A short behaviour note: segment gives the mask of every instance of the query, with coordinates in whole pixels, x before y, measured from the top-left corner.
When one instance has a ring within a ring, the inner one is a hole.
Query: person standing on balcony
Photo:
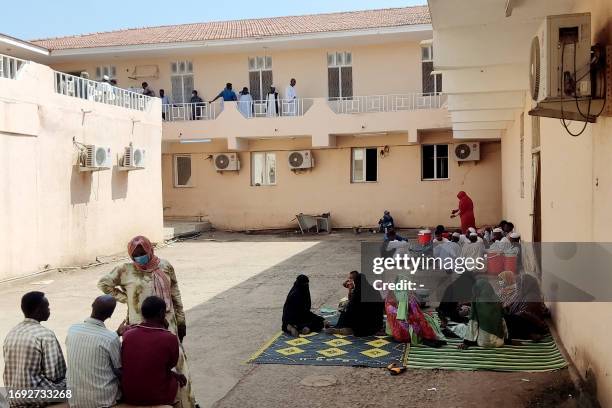
[[[155,97],[155,93],[153,90],[149,88],[149,86],[147,82],[143,82],[142,85],[142,90],[143,88],[142,94],[146,96]]]
[[[165,95],[165,90],[160,88],[159,92],[159,96],[161,100],[162,106],[162,119],[165,120],[166,118],[166,113],[169,109],[170,103],[169,97]]]
[[[278,116],[278,92],[276,92],[275,86],[271,86],[270,91],[267,95],[266,102],[267,100],[266,107],[266,116],[270,117],[274,117]]]
[[[287,116],[293,116],[297,115],[297,93],[295,87],[296,83],[296,79],[292,78],[289,85],[287,87],[285,93],[286,105],[287,109],[283,114]]]
[[[205,106],[204,102],[202,98],[198,96],[198,94],[197,90],[193,90],[192,95],[190,99],[191,109],[192,120],[201,119],[203,115],[203,110]]]
[[[238,94],[240,94],[238,102],[238,110],[242,113],[244,117],[248,118],[252,117],[253,107],[253,101],[252,97],[249,92],[247,87],[243,87],[242,91]]]
[[[213,100],[209,101],[209,103],[214,103],[217,99],[222,98],[222,101],[237,101],[237,97],[235,92],[233,91],[231,83],[227,83],[226,86]]]

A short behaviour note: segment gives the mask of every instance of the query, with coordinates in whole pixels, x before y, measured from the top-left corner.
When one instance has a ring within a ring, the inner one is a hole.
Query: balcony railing
[[[222,111],[222,107],[221,103],[198,102],[200,103],[182,103],[162,104],[162,117],[164,121],[178,121],[201,120],[210,120],[215,119],[220,111]]]
[[[151,97],[113,86],[106,82],[99,82],[71,75],[56,71],[54,71],[54,77],[55,91],[60,94],[64,95],[93,101],[110,105],[118,106],[141,111],[147,110]]]
[[[0,78],[15,79],[19,71],[28,61],[13,57],[0,54]]]
[[[437,109],[442,107],[445,100],[445,96],[441,94],[421,94],[413,93],[411,94],[399,94],[383,95],[359,96],[336,98],[330,98],[328,102],[329,106],[335,113],[342,114],[354,114],[365,113],[386,112],[409,111],[421,109]]]

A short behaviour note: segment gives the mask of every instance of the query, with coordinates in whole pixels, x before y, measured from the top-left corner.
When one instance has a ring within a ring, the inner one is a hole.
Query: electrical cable
[[[573,137],[577,137],[583,134],[588,124],[588,118],[585,122],[583,128],[576,134],[572,133],[568,127],[568,124],[565,122],[563,105],[564,93],[564,85],[562,82],[561,87],[561,99],[560,103],[561,113],[561,118],[560,120],[562,125],[565,129],[567,133]],[[566,44],[563,44],[562,49],[561,56],[562,58],[561,63],[561,81],[564,81],[564,53]],[[591,99],[589,99],[589,106],[588,108],[590,112]],[[575,51],[574,54],[575,57]]]

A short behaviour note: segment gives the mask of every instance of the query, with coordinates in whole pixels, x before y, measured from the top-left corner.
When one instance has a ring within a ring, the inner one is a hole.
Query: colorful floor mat
[[[471,347],[466,350],[461,350],[456,347],[463,341],[459,339],[447,339],[448,345],[438,349],[434,349],[419,345],[410,347],[407,359],[407,367],[414,369],[472,370],[510,371],[533,372],[542,372],[558,370],[567,366],[567,362],[561,353],[552,337],[548,337],[537,343],[531,341],[521,340],[521,346],[514,346],[506,345],[500,348],[492,349],[487,349],[479,347]]]
[[[251,363],[264,364],[311,365],[346,366],[385,367],[392,363],[403,365],[407,348],[406,344],[392,342],[391,338],[380,336],[360,337],[340,335],[332,335],[324,333],[314,333],[296,338],[281,332],[265,345],[247,361]]]

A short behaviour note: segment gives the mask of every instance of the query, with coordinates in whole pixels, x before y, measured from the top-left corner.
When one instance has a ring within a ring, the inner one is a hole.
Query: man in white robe
[[[484,262],[485,250],[484,245],[480,242],[478,242],[478,235],[474,232],[469,233],[469,243],[464,244],[461,249],[460,257],[466,259],[472,259],[473,261],[469,262],[473,265],[477,265],[478,261],[476,260],[481,257],[481,262],[485,263]],[[482,271],[476,267],[474,268],[466,268],[466,269],[474,271]]]
[[[285,100],[283,104],[284,105],[283,114],[287,116],[297,116],[297,93],[295,88],[296,82],[295,78],[291,78],[290,82],[285,91]]]

